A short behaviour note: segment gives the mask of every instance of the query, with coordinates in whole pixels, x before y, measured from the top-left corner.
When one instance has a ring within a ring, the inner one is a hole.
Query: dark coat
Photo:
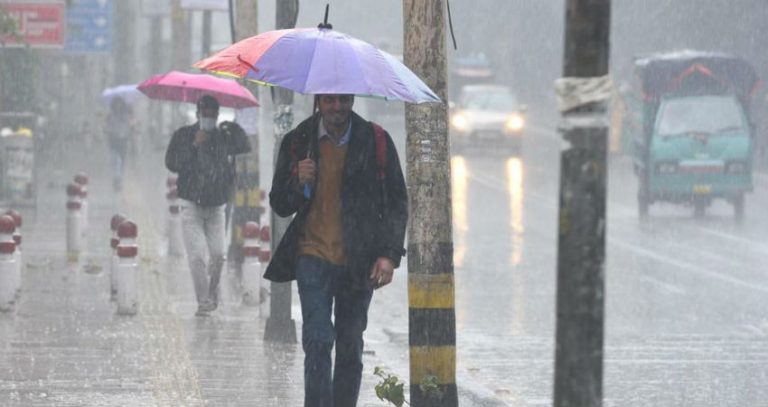
[[[373,125],[352,112],[351,134],[344,165],[341,192],[342,234],[348,270],[352,273],[353,285],[359,288],[370,288],[369,275],[375,260],[380,257],[388,257],[397,268],[405,252],[404,243],[408,212],[407,190],[396,150],[390,135],[386,134],[386,155],[385,180],[380,181],[376,179],[377,168]],[[306,158],[308,148],[314,150],[312,157],[319,157],[317,134],[319,114],[315,114],[286,135],[281,144],[269,197],[271,207],[279,216],[286,217],[296,214],[284,234],[264,275],[266,279],[277,282],[286,282],[295,279],[295,269],[300,239],[312,199],[305,199],[298,181],[297,162]]]
[[[205,207],[217,206],[225,204],[231,196],[234,182],[234,170],[229,157],[251,151],[250,142],[240,126],[231,122],[223,122],[219,127],[210,132],[208,140],[199,147],[193,145],[195,135],[199,128],[199,123],[180,128],[173,135],[168,147],[165,158],[166,166],[169,170],[178,174],[177,186],[179,197]]]

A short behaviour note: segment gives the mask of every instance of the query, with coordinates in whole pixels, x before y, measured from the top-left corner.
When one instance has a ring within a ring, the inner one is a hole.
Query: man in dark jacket
[[[391,138],[378,126],[366,121],[351,110],[355,99],[352,95],[317,95],[316,99],[319,111],[285,136],[281,145],[270,194],[270,206],[280,216],[286,217],[296,214],[282,239],[265,273],[265,278],[279,282],[297,279],[303,318],[302,342],[305,353],[305,407],[354,407],[357,402],[362,371],[363,332],[367,324],[367,314],[373,290],[391,282],[394,270],[405,253],[403,246],[407,221],[407,192],[397,153]],[[332,370],[331,353],[335,341],[336,348],[335,366]]]
[[[231,122],[223,122],[217,129],[216,125],[219,109],[219,102],[210,95],[203,95],[197,103],[198,123],[178,129],[171,138],[166,154],[166,165],[169,170],[178,174],[177,186],[181,212],[183,236],[198,303],[197,316],[204,316],[216,309],[218,302],[218,282],[224,262],[225,206],[232,194],[235,173],[229,157],[251,151],[250,142],[240,126]],[[205,264],[206,247],[209,252],[209,265]]]

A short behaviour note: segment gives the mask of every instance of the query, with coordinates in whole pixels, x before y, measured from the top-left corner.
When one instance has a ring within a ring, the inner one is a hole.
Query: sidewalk
[[[222,275],[222,297],[219,309],[207,318],[193,317],[196,307],[191,280],[185,261],[165,258],[163,231],[165,223],[164,173],[158,164],[127,172],[124,192],[117,197],[112,193],[109,178],[93,168],[89,190],[89,225],[86,251],[79,265],[67,265],[65,255],[64,194],[59,185],[45,191],[37,212],[25,214],[23,249],[25,261],[22,295],[14,313],[0,314],[0,405],[12,406],[301,406],[303,402],[303,354],[300,344],[288,345],[271,344],[263,342],[265,319],[260,317],[258,308],[241,305],[232,273]],[[116,316],[116,305],[109,300],[109,218],[119,210],[138,224],[141,268],[139,280],[140,311],[135,317]],[[367,345],[359,407],[388,406],[376,397],[374,387],[379,380],[372,373],[375,366],[386,366],[376,352],[376,338]],[[294,313],[299,338],[301,325],[294,296]],[[393,368],[396,373],[407,374],[408,365]],[[369,326],[369,331],[382,332],[382,327]],[[476,404],[464,400],[462,407]]]
[[[303,399],[303,355],[300,345],[273,345],[262,341],[264,320],[258,316],[258,308],[242,306],[232,292],[231,273],[224,274],[222,305],[209,319],[193,317],[196,306],[186,262],[163,258],[164,194],[158,190],[165,182],[164,172],[154,180],[136,172],[128,174],[122,197],[113,199],[108,180],[92,176],[90,191],[90,225],[87,240],[87,250],[78,266],[68,266],[65,257],[64,195],[57,184],[42,200],[36,214],[25,213],[23,251],[26,265],[21,298],[14,313],[0,315],[0,405],[12,406],[301,406]],[[139,280],[140,310],[135,317],[116,316],[115,304],[109,301],[109,219],[117,208],[138,223],[141,271]],[[365,373],[360,406],[383,406],[374,393],[375,377]],[[366,372],[376,364],[366,354]],[[94,264],[92,274],[85,272],[84,263]],[[150,180],[140,188],[136,179]]]

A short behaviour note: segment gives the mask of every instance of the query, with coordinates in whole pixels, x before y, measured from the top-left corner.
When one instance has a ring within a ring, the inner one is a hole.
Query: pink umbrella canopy
[[[239,109],[243,108],[259,106],[257,99],[244,87],[233,80],[220,78],[205,74],[193,74],[176,71],[171,71],[164,74],[154,76],[139,84],[137,89],[152,99],[196,103],[200,97],[206,94],[213,96],[218,100],[221,106]]]

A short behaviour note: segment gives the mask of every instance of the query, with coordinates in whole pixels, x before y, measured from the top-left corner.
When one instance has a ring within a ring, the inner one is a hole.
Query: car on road
[[[510,87],[496,84],[484,84],[480,85],[465,85],[461,89],[457,104],[452,106],[450,110],[450,136],[452,150],[459,153],[475,147],[482,148],[500,148],[508,152],[520,153],[522,146],[522,139],[526,123],[525,115],[526,109],[525,105],[520,104],[517,97]]]

